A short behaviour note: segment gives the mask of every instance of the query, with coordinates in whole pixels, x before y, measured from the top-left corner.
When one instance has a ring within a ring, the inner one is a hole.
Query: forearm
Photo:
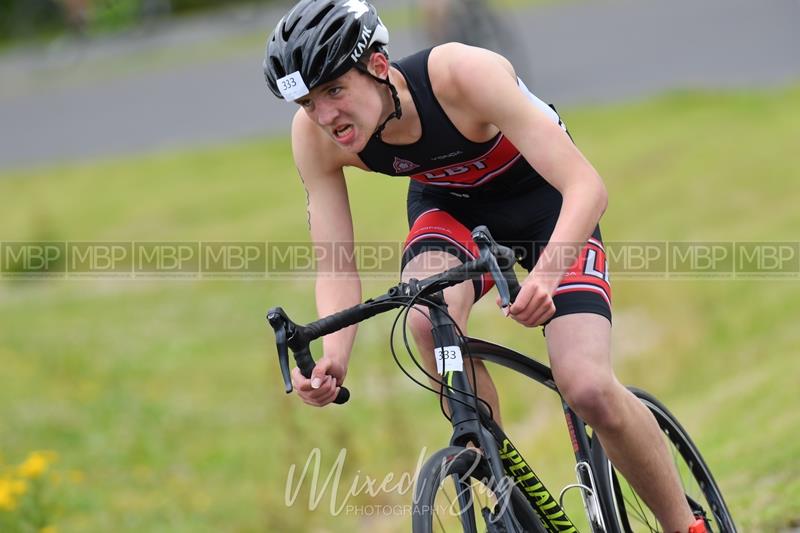
[[[599,178],[562,191],[563,199],[561,210],[553,232],[533,271],[535,275],[548,282],[553,289],[558,285],[566,271],[574,264],[585,244],[597,225],[607,206],[607,194],[604,186]]]
[[[329,276],[318,276],[316,284],[316,296],[318,315],[323,317],[361,303],[361,284],[357,271],[353,270],[345,275]],[[355,325],[323,337],[323,348],[325,356],[334,358],[341,362],[346,367],[349,360],[357,329]]]

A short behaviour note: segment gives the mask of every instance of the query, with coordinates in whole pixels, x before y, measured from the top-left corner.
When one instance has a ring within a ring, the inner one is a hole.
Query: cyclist
[[[525,327],[544,325],[551,365],[557,385],[568,404],[592,426],[614,464],[651,507],[667,532],[705,532],[703,521],[692,516],[656,422],[646,408],[615,379],[610,360],[611,309],[605,255],[598,224],[608,202],[602,179],[573,143],[556,111],[531,93],[500,54],[452,42],[390,63],[386,52],[389,36],[374,7],[363,0],[301,0],[281,19],[267,43],[263,71],[274,95],[301,105],[292,121],[292,154],[307,193],[310,234],[316,245],[352,247],[353,229],[343,168],[349,166],[395,176],[411,176],[407,202],[410,229],[402,259],[402,276],[420,278],[477,256],[477,249],[468,229],[484,223],[498,241],[516,246],[522,264],[530,271],[516,300],[505,312]],[[323,354],[310,380],[294,368],[293,383],[303,401],[319,407],[332,402],[345,378],[355,334],[355,326],[323,338]],[[331,254],[318,257],[316,289],[318,313],[326,315],[361,302],[361,287],[353,261],[336,265]],[[485,279],[452,287],[444,291],[450,313],[464,332],[472,304],[491,288]],[[411,313],[410,329],[431,373],[435,372],[431,326],[421,313]],[[476,363],[478,393],[499,413],[497,394],[485,366]],[[336,277],[323,274],[336,270]]]

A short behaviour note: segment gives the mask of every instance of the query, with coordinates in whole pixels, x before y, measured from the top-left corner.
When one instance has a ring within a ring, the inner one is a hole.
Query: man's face
[[[340,77],[315,88],[307,95],[295,101],[304,109],[308,116],[330,136],[339,147],[351,153],[357,153],[363,150],[376,128],[381,115],[382,106],[379,92],[375,89],[375,82],[355,69],[352,69]]]

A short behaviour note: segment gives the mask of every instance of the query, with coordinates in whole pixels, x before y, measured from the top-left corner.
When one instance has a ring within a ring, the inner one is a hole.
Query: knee
[[[428,317],[428,310],[421,307],[416,307],[408,313],[408,327],[411,332],[413,337],[417,342],[429,340],[432,340],[432,333],[431,331],[432,325]]]
[[[560,392],[572,410],[593,428],[608,431],[613,431],[621,427],[624,422],[624,404],[621,400],[624,389],[614,376],[581,375],[567,379],[559,387]]]

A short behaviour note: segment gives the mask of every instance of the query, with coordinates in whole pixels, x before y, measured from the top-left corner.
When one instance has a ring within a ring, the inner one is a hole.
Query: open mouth
[[[334,135],[337,139],[341,139],[346,137],[350,134],[353,129],[352,125],[347,125],[341,126],[333,130]]]

